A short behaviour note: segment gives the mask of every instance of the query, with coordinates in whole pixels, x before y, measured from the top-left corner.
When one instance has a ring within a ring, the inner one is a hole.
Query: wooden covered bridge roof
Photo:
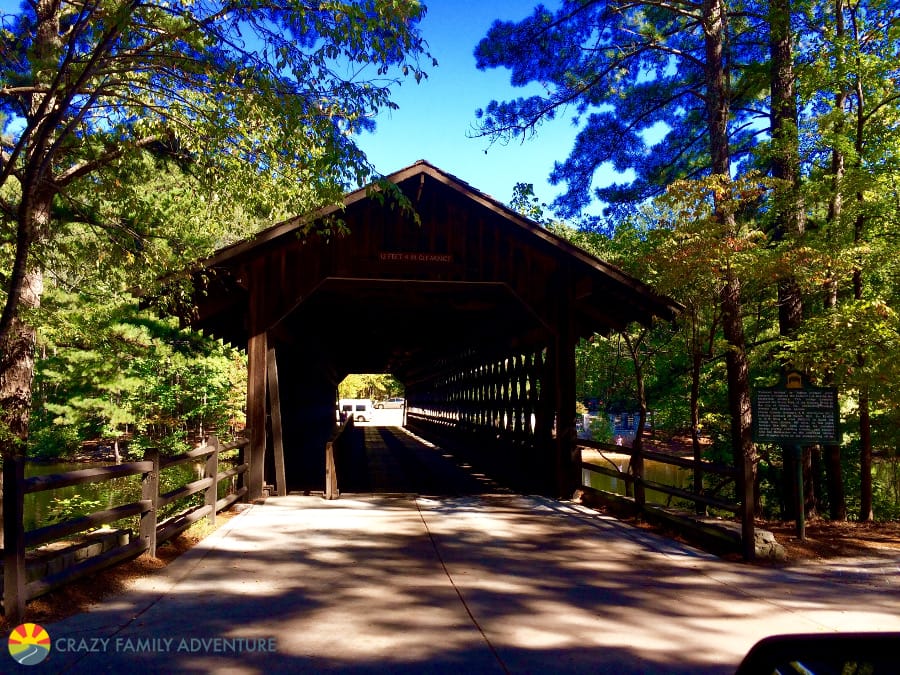
[[[419,223],[389,199],[378,199],[364,188],[348,194],[341,205],[280,223],[249,239],[223,249],[201,264],[206,286],[195,296],[196,310],[191,326],[242,347],[252,335],[265,330],[273,341],[315,353],[337,382],[351,372],[390,372],[405,382],[419,380],[459,354],[545,342],[555,334],[561,321],[568,324],[566,332],[577,337],[623,328],[633,320],[647,325],[654,317],[673,318],[678,306],[616,267],[594,257],[453,176],[422,160],[385,178],[404,192],[418,215]],[[321,234],[328,217],[341,218],[347,231]]]

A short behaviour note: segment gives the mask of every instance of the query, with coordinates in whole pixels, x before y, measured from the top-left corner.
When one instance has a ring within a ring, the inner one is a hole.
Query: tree
[[[769,0],[768,7],[770,58],[770,125],[771,139],[769,153],[771,175],[776,182],[772,202],[772,240],[789,250],[797,244],[805,229],[805,216],[801,194],[798,113],[794,68],[794,32],[791,25],[792,0]],[[788,270],[778,280],[778,313],[780,334],[787,339],[798,330],[803,320],[803,300],[798,281],[792,271]],[[784,468],[784,494],[792,496],[791,502],[797,507],[789,509],[792,513],[801,508],[808,512],[816,502],[807,503],[804,495],[796,494],[794,477],[797,470],[804,470],[808,477],[811,453],[807,447],[800,457],[795,457],[790,446],[783,446],[782,453]],[[785,373],[795,367],[790,363],[783,363],[782,368]],[[805,480],[805,485],[810,489],[813,481]]]
[[[892,371],[897,355],[892,347],[896,306],[896,288],[890,282],[896,262],[897,224],[896,218],[898,162],[897,138],[900,127],[897,52],[900,22],[893,4],[878,0],[853,3],[838,1],[816,4],[801,29],[810,48],[797,56],[807,80],[800,79],[804,107],[812,112],[800,136],[810,161],[808,193],[819,202],[814,212],[817,231],[811,241],[821,256],[820,272],[815,275],[822,285],[824,314],[813,315],[798,341],[801,357],[823,381],[837,385],[852,398],[859,438],[860,458],[860,519],[873,518],[872,459],[876,436],[885,433],[873,424],[875,418],[886,419],[882,411],[896,408],[900,402],[885,395],[881,379]],[[840,485],[840,463],[836,448],[826,448],[831,517],[846,517]],[[808,351],[813,344],[821,352],[813,359]]]
[[[9,273],[3,275],[3,310],[0,319],[0,441],[4,455],[20,451],[27,436],[33,371],[34,313],[39,307],[44,284],[43,259],[72,222],[106,234],[104,251],[124,243],[140,252],[152,238],[157,222],[119,209],[116,198],[126,178],[145,178],[152,158],[165,158],[187,173],[199,191],[192,198],[215,212],[223,203],[238,204],[253,218],[303,210],[338,200],[348,185],[366,180],[372,171],[351,135],[370,124],[377,109],[390,105],[390,87],[401,75],[424,76],[418,59],[427,53],[416,27],[425,10],[416,0],[336,2],[309,7],[301,1],[240,3],[232,6],[207,1],[162,3],[96,1],[85,3],[42,0],[24,5],[20,15],[3,16],[0,104],[4,134],[0,151],[0,211],[3,245],[11,250]]]
[[[196,333],[180,330],[173,319],[158,319],[147,310],[139,311],[136,302],[127,304],[117,297],[105,304],[86,293],[76,294],[51,286],[45,294],[43,305],[49,312],[39,329],[34,398],[36,405],[30,428],[31,445],[39,455],[56,456],[64,449],[78,450],[83,440],[98,439],[118,450],[120,441],[133,437],[138,448],[150,443],[159,448],[187,450],[187,440],[197,440],[212,431],[224,436],[243,409],[245,361],[234,349]],[[61,447],[60,439],[71,440],[72,448]]]
[[[569,157],[557,163],[550,177],[553,184],[565,184],[567,190],[551,205],[562,218],[576,217],[594,198],[614,209],[617,204],[637,203],[662,192],[673,179],[706,176],[712,170],[708,131],[709,75],[706,41],[710,27],[707,15],[716,10],[716,3],[669,0],[659,3],[565,2],[554,12],[542,6],[521,22],[496,22],[474,51],[479,69],[508,67],[513,86],[537,83],[544,93],[506,101],[492,101],[478,112],[478,132],[500,142],[537,133],[541,123],[571,111],[579,133]],[[729,115],[722,123],[728,125],[729,150],[743,162],[762,133],[759,121],[765,114],[753,101],[765,84],[757,68],[740,67],[760,60],[767,46],[756,37],[765,22],[747,13],[721,17],[722,44],[741,52],[722,51],[730,88],[725,92]],[[597,172],[604,167],[633,172],[634,179],[608,185],[596,185]]]
[[[752,143],[753,129],[744,119],[756,115],[748,101],[760,90],[749,69],[743,79],[736,60],[752,60],[756,46],[738,38],[748,32],[747,15],[733,18],[722,0],[671,0],[622,5],[615,2],[564,2],[556,13],[541,6],[519,24],[496,22],[475,50],[479,68],[509,66],[513,84],[539,82],[548,93],[505,103],[491,102],[481,114],[481,133],[500,139],[535,129],[540,122],[572,104],[579,116],[589,113],[568,160],[555,166],[551,181],[568,183],[569,191],[556,201],[563,215],[580,211],[589,202],[591,182],[598,168],[609,161],[618,171],[633,169],[637,178],[628,184],[599,188],[593,194],[608,202],[635,203],[661,192],[664,186],[676,178],[710,175],[727,182],[731,177],[733,147],[746,151]],[[755,455],[752,437],[748,365],[742,315],[741,281],[734,270],[726,267],[719,297],[722,327],[729,347],[726,357],[734,461],[741,473],[745,492],[739,496],[747,509],[752,509]],[[721,233],[727,239],[739,236],[739,229],[727,189],[713,191],[712,208]],[[744,513],[746,556],[753,557],[752,516]],[[648,141],[658,122],[668,129],[659,142]],[[741,54],[729,46],[741,44]]]
[[[338,398],[367,398],[375,400],[394,396],[401,395],[403,387],[394,377],[388,374],[349,374],[338,386]]]

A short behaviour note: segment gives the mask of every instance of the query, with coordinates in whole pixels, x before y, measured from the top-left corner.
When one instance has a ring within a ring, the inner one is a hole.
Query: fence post
[[[634,495],[635,503],[639,511],[643,511],[646,503],[644,480],[644,460],[640,443],[637,448],[632,447],[632,451],[631,466],[634,479]]]
[[[24,615],[27,600],[25,586],[24,505],[24,480],[25,458],[21,456],[4,456],[3,461],[3,496],[4,566],[4,583],[3,594],[5,615],[11,626],[18,625]]]
[[[212,484],[205,489],[205,505],[212,507],[208,517],[209,526],[214,527],[216,523],[216,507],[218,487],[218,457],[220,446],[216,435],[211,435],[207,441],[207,446],[216,449],[206,457],[205,476],[212,478]]]
[[[704,474],[702,462],[702,455],[699,444],[695,444],[693,462],[693,493],[697,496],[703,496],[704,492]],[[707,506],[699,501],[694,501],[695,511],[696,515],[706,515],[707,511]]]
[[[334,454],[334,442],[328,441],[325,447],[326,458],[325,493],[325,499],[330,500],[338,499],[339,495],[337,483],[336,468]]]
[[[159,478],[160,470],[159,451],[155,448],[147,448],[144,453],[144,460],[153,462],[153,466],[150,472],[143,474],[142,481],[142,499],[152,501],[150,510],[141,514],[140,525],[140,535],[152,557],[156,557],[157,537],[157,511],[159,499]]]
[[[249,429],[245,427],[243,434],[243,438],[246,442],[238,447],[238,458],[237,463],[239,467],[248,461],[248,455],[249,441],[251,434]],[[247,476],[247,470],[237,475],[236,480],[235,489],[239,490],[248,485]],[[249,488],[243,499],[244,502],[249,501]]]

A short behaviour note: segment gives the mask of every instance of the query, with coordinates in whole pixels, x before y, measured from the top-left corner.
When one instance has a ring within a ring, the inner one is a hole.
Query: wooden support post
[[[334,442],[328,441],[325,447],[326,458],[325,459],[326,468],[325,481],[325,499],[330,500],[338,499],[339,495],[336,471],[336,466],[334,454]]]
[[[247,480],[248,498],[251,501],[262,498],[264,481],[264,462],[266,447],[266,367],[267,337],[264,331],[251,336],[248,345],[247,421],[250,432],[250,443],[246,458],[249,464]]]
[[[754,510],[754,495],[753,466],[749,457],[745,455],[742,459],[739,475],[740,484],[738,491],[741,501],[742,541],[742,549],[744,560],[751,561],[755,559],[756,555]]]
[[[700,496],[704,495],[704,474],[702,462],[703,462],[702,448],[697,439],[697,431],[692,434],[693,438],[693,482],[692,491],[695,495]],[[707,506],[699,501],[695,501],[695,513],[699,515],[705,515],[707,512]]]
[[[205,466],[205,477],[214,479],[212,483],[205,491],[205,506],[209,506],[211,510],[208,516],[209,526],[214,527],[216,523],[216,504],[218,497],[218,458],[220,445],[216,436],[212,434],[207,441],[207,446],[215,449],[215,451],[207,455]]]
[[[574,298],[572,285],[568,274],[562,274],[557,290],[559,301],[556,308],[557,314],[557,332],[553,350],[553,360],[556,407],[556,478],[558,497],[571,498],[574,492],[581,484],[581,454],[576,442],[577,434],[575,426],[576,404],[576,384],[575,331],[573,311]]]
[[[634,500],[637,508],[641,513],[644,509],[646,504],[646,494],[644,482],[645,469],[644,464],[644,460],[642,447],[632,448],[630,467],[632,475],[634,479]]]
[[[550,483],[556,484],[555,468],[556,440],[553,435],[557,402],[557,391],[555,381],[556,374],[554,348],[552,344],[547,349],[536,352],[534,356],[534,377],[532,385],[535,394],[534,407],[535,423],[533,457],[532,465],[529,469],[529,477],[533,476],[533,482],[538,491],[544,495],[555,491],[555,487],[551,490]]]
[[[238,456],[236,466],[243,466],[244,464],[249,462],[249,454],[248,450],[249,442],[248,442],[238,446]],[[247,488],[247,472],[243,471],[236,476],[235,489],[239,492],[245,488]],[[243,437],[249,439],[251,435],[250,429],[246,427],[243,431]],[[244,497],[245,502],[247,500],[246,493]]]
[[[3,590],[4,612],[10,626],[17,626],[24,617],[27,599],[26,592],[25,552],[24,533],[24,502],[25,458],[21,456],[5,456],[3,463],[3,496],[4,568],[4,586]]]
[[[275,351],[274,347],[269,347],[267,351],[267,370],[272,433],[275,470],[276,495],[283,496],[287,495],[281,412],[279,384]]]
[[[160,470],[159,451],[154,448],[147,448],[144,453],[144,460],[153,462],[153,470],[142,475],[142,500],[151,500],[152,504],[150,511],[141,514],[140,523],[140,537],[144,542],[151,557],[156,557],[157,539],[157,514],[159,499],[159,477]]]

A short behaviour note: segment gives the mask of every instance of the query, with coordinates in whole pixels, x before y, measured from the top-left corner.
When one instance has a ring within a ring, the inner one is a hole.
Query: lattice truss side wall
[[[555,403],[551,396],[552,368],[546,347],[477,362],[471,357],[455,362],[469,364],[407,387],[408,424],[412,430],[452,443],[456,452],[493,477],[521,489],[530,490],[541,489],[541,469],[545,469],[552,453],[552,441],[554,433]]]

